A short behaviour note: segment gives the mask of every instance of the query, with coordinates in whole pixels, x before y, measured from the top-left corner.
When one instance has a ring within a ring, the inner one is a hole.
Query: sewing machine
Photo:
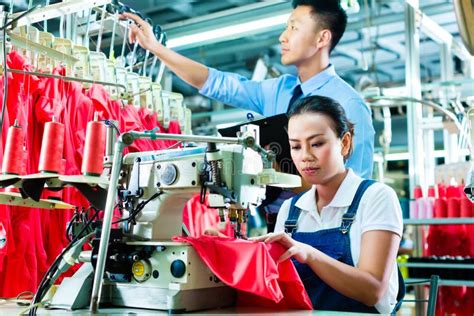
[[[245,219],[247,210],[258,205],[264,198],[266,185],[300,186],[300,177],[279,173],[270,167],[274,153],[264,150],[256,144],[254,136],[259,134],[254,125],[253,130],[246,130],[244,138],[227,138],[188,136],[179,135],[183,138],[195,138],[211,140],[206,147],[200,147],[128,154],[123,158],[118,179],[118,195],[123,214],[120,223],[121,229],[112,230],[107,248],[103,282],[99,295],[101,304],[119,306],[165,310],[172,312],[200,310],[234,305],[235,291],[221,282],[208,268],[189,244],[171,241],[171,237],[182,235],[182,211],[188,200],[198,192],[203,198],[208,191],[209,206],[218,209],[221,221],[228,217],[234,228],[236,238],[241,236],[240,228]],[[103,240],[96,239],[92,253],[82,257],[84,261],[91,261],[92,265],[86,263],[73,278],[64,280],[52,301],[52,308],[76,309],[85,307],[88,301],[94,270],[100,270],[100,248],[98,242]],[[235,144],[216,146],[217,142],[227,143],[230,139]]]

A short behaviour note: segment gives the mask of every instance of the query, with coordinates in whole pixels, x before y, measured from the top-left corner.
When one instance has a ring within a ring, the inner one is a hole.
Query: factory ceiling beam
[[[30,25],[34,23],[40,22],[51,19],[83,11],[92,8],[102,6],[111,2],[111,0],[75,0],[75,1],[55,3],[44,7],[40,7],[30,13],[26,16],[19,19],[18,20],[15,25],[17,26]],[[11,14],[10,18],[14,19],[20,16],[24,12],[17,12],[19,13]]]

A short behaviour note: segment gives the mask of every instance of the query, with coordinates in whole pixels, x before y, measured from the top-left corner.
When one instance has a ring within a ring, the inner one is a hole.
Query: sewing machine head
[[[212,142],[205,147],[200,147],[128,154],[124,159],[120,183],[122,187],[119,194],[124,213],[122,222],[126,233],[133,239],[146,240],[168,240],[173,236],[182,234],[182,212],[185,205],[194,194],[200,193],[202,201],[208,193],[209,206],[218,209],[221,221],[225,221],[226,214],[234,226],[236,237],[240,236],[240,225],[245,221],[246,211],[259,205],[265,197],[265,185],[283,185],[291,187],[300,186],[300,177],[279,173],[268,167],[267,152],[263,154],[242,145],[226,145],[218,146]]]

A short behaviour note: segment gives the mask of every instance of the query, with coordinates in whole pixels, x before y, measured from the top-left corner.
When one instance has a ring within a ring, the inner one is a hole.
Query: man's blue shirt
[[[219,71],[209,67],[209,76],[200,93],[210,98],[229,105],[257,112],[267,117],[287,112],[288,107],[294,88],[300,83],[304,96],[320,95],[332,98],[339,102],[343,107],[349,120],[355,125],[354,144],[354,149],[345,166],[352,168],[355,173],[364,178],[371,178],[373,165],[374,137],[374,132],[370,110],[355,90],[336,74],[334,66],[330,65],[328,68],[302,83],[297,76],[289,75],[283,75],[277,78],[260,81],[253,81],[237,74]]]

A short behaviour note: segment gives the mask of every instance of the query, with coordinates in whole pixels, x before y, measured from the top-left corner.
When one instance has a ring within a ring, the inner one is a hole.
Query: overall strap
[[[355,217],[362,197],[365,191],[376,181],[372,180],[364,179],[360,184],[356,192],[352,202],[347,211],[343,216],[341,225],[340,230],[344,234],[348,233]]]
[[[307,192],[302,192],[292,198],[291,201],[289,210],[289,214],[284,226],[285,226],[285,232],[289,234],[291,236],[294,232],[296,229],[299,216],[300,216],[301,210],[300,208],[296,207],[296,203],[302,195]]]

